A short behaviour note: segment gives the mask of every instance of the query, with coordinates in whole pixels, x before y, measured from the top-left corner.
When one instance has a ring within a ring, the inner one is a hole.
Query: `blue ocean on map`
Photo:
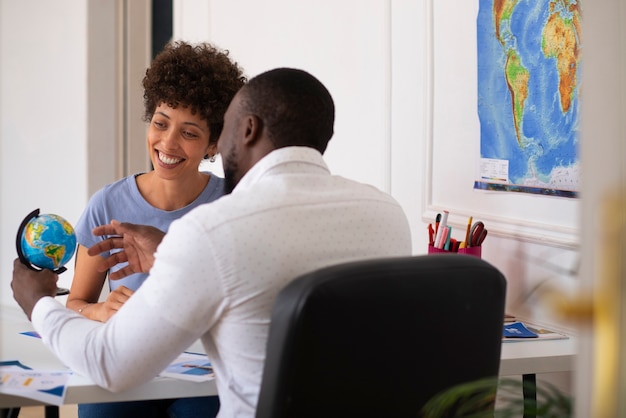
[[[536,182],[549,184],[555,169],[577,166],[578,159],[580,66],[578,67],[576,89],[568,111],[563,112],[559,90],[559,79],[556,58],[545,56],[542,50],[542,33],[551,13],[557,12],[567,19],[571,13],[562,2],[554,2],[552,11],[548,0],[520,0],[515,6],[509,19],[504,19],[500,28],[502,43],[498,40],[494,21],[493,0],[481,0],[477,19],[478,65],[478,111],[481,127],[481,158],[509,160],[509,176],[511,184],[528,184],[530,179]],[[520,139],[516,134],[511,93],[508,88],[505,73],[506,53],[515,50],[520,59],[520,64],[529,71],[528,94],[523,104],[524,110],[520,123]]]

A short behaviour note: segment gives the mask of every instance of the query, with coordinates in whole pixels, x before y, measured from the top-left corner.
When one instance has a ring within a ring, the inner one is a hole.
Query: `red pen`
[[[434,245],[434,231],[432,225],[433,224],[428,224],[429,241],[429,245]]]

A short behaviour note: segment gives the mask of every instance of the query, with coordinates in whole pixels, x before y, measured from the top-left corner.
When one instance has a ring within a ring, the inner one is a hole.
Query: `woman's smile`
[[[172,156],[170,156],[158,150],[157,149],[158,157],[159,161],[167,165],[174,165],[184,160],[184,158],[180,158]]]

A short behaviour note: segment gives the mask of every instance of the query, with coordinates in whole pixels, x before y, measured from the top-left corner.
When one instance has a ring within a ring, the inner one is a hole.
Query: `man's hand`
[[[18,258],[14,260],[13,273],[11,285],[14,298],[27,316],[30,321],[34,305],[43,297],[48,296],[56,297],[57,287],[58,275],[47,269],[36,271],[25,266]]]
[[[110,224],[99,226],[93,229],[93,234],[97,236],[111,236],[89,248],[88,255],[94,256],[113,249],[122,249],[103,260],[99,267],[99,271],[103,272],[120,263],[129,262],[127,266],[115,272],[109,273],[109,278],[113,280],[120,279],[134,273],[144,273],[149,271],[154,262],[154,254],[165,233],[158,229],[150,226],[127,223],[121,223],[113,219]]]

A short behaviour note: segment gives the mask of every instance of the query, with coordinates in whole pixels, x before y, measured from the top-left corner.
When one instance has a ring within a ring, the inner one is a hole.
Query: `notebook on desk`
[[[505,323],[503,327],[503,342],[513,342],[528,341],[545,340],[566,339],[570,337],[562,333],[524,322],[516,321],[511,323]]]

